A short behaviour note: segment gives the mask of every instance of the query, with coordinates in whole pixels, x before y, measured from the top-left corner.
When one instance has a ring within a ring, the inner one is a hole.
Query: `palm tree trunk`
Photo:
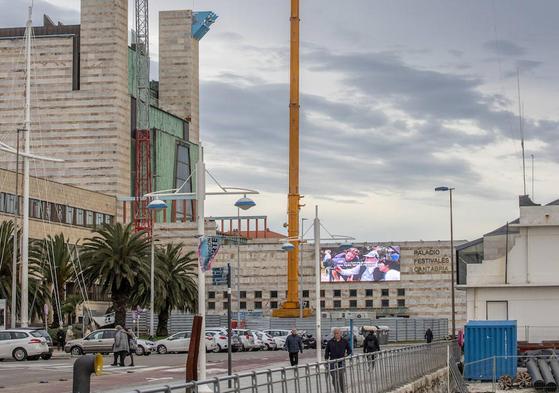
[[[126,323],[126,311],[129,293],[129,291],[114,291],[113,289],[111,297],[113,305],[113,308],[115,312],[115,325],[120,325],[124,327]]]
[[[170,307],[167,303],[160,311],[158,315],[158,325],[156,333],[157,336],[162,337],[167,337],[168,335],[168,323],[170,311]]]

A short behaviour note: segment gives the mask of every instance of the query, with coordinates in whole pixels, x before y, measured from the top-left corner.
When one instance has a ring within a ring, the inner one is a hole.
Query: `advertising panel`
[[[335,248],[323,248],[321,251],[321,282],[365,282],[396,281],[400,280],[400,246],[373,245],[362,247],[351,247],[347,249]]]

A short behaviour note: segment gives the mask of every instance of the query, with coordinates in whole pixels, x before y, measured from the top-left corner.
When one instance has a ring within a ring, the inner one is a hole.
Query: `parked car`
[[[147,356],[156,351],[156,346],[155,342],[149,340],[137,339],[136,338],[137,344],[136,355],[139,356]]]
[[[219,351],[226,351],[228,347],[227,344],[227,328],[207,328],[205,333],[211,333],[213,336],[216,343],[219,347]],[[241,350],[242,346],[238,335],[232,332],[231,343],[232,347],[232,351],[235,352]]]
[[[272,329],[267,329],[269,330],[264,330],[263,332],[269,335],[275,340],[277,348],[279,349],[283,349],[287,336],[292,333],[291,332],[290,330]]]
[[[269,350],[274,350],[278,349],[276,340],[272,337],[266,333],[262,331],[256,331],[254,332],[263,343],[266,349]]]
[[[246,351],[247,351],[251,350],[255,348],[255,343],[253,335],[252,335],[250,330],[246,329],[233,329],[233,331],[239,338],[241,342],[241,350]]]
[[[112,328],[108,329],[100,329],[92,332],[84,338],[67,341],[64,348],[65,352],[76,356],[88,353],[112,353],[116,330]]]
[[[35,337],[44,337],[47,343],[48,347],[48,352],[42,353],[40,357],[45,360],[51,359],[54,348],[53,340],[47,330],[44,329],[39,327],[35,328],[33,327],[29,327],[27,328],[19,328],[19,330],[24,330],[28,331]]]
[[[305,332],[301,332],[300,335],[303,343],[303,347],[306,349],[316,349],[316,338],[311,334]]]
[[[249,335],[250,334],[251,334],[254,340],[254,348],[253,346],[252,350],[255,351],[266,349],[265,343],[263,341],[256,333],[255,331],[250,331]]]
[[[17,361],[30,360],[37,360],[44,354],[49,352],[49,348],[46,339],[39,334],[33,334],[33,332],[25,329],[11,329],[0,331],[0,359],[6,359],[12,357]]]
[[[176,352],[188,352],[189,346],[190,346],[191,332],[187,331],[183,331],[172,335],[164,339],[159,340],[155,342],[156,351],[161,354]],[[215,351],[217,346],[213,339],[213,337],[209,335],[205,335],[205,341],[206,351]]]

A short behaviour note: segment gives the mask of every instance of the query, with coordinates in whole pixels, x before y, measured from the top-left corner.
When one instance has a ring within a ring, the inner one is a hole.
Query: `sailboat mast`
[[[24,165],[23,188],[23,217],[22,240],[22,280],[21,303],[21,327],[27,327],[29,318],[28,315],[28,263],[29,229],[29,161],[30,145],[31,123],[31,51],[32,25],[32,5],[29,8],[29,16],[26,27],[26,79],[25,102],[25,134],[24,151],[26,154],[23,158]]]
[[[522,111],[522,107],[520,95],[520,84],[519,71],[517,68],[517,78],[518,100],[519,122],[520,133],[521,139],[522,160],[523,176],[523,195],[527,195],[526,182],[526,171],[525,152],[524,135],[523,126]]]

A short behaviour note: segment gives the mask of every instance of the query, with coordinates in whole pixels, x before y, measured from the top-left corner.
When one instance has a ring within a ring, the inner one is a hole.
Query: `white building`
[[[518,320],[518,341],[538,342],[559,339],[559,199],[544,206],[533,203],[528,196],[521,196],[519,200],[520,218],[478,239],[457,247],[459,288],[467,290],[467,320]]]

